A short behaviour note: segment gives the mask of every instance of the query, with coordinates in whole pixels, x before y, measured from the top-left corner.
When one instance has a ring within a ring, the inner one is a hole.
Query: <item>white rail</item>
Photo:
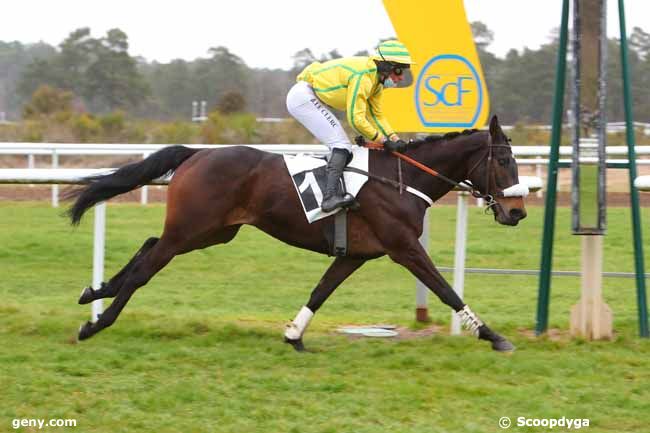
[[[53,151],[60,155],[135,155],[150,154],[170,144],[121,144],[99,143],[95,144],[85,143],[37,143],[3,142],[0,146],[0,154],[11,155],[51,155]],[[239,144],[230,144],[228,145],[183,145],[192,148],[217,148],[235,146],[245,146],[276,153],[309,153],[324,154],[328,152],[327,146],[316,144],[263,144],[259,145]],[[534,145],[530,146],[512,146],[513,152],[516,157],[542,157],[550,155],[550,147],[545,145]],[[607,146],[606,151],[608,156],[627,156],[627,146]],[[650,146],[635,146],[637,155],[650,155]],[[572,156],[572,146],[560,146],[560,155]]]
[[[170,145],[166,144],[120,144],[100,143],[96,144],[80,143],[21,143],[0,143],[0,154],[23,155],[51,155],[53,151],[60,155],[143,155],[152,153]],[[227,145],[183,145],[192,148],[218,148],[236,146],[245,146],[276,153],[307,153],[324,154],[328,153],[328,149],[325,145],[303,144],[266,144],[260,145],[238,144],[231,144]]]
[[[60,155],[140,155],[144,158],[169,144],[123,144],[101,143],[92,144],[88,143],[33,143],[7,142],[0,144],[0,154],[9,155],[28,155],[28,168],[34,168],[34,155],[51,155],[52,168],[58,168]],[[535,173],[537,177],[542,177],[542,165],[548,165],[548,159],[544,158],[550,154],[549,146],[513,146],[513,153],[518,159],[518,165],[532,165],[536,167]],[[307,144],[278,144],[274,145],[244,145],[246,146],[276,153],[304,153],[322,155],[329,153],[327,147],[323,145]],[[606,155],[616,157],[627,156],[627,146],[608,146]],[[59,199],[58,192],[58,185],[52,184],[52,203],[54,207],[58,206]],[[636,152],[639,156],[650,155],[650,146],[636,146]],[[572,156],[572,146],[560,146],[560,156]],[[238,145],[232,144],[230,145],[185,145],[194,148],[218,148]],[[145,185],[141,190],[141,203],[146,205],[148,198],[148,189]],[[650,165],[650,159],[640,159],[636,161],[638,165]],[[626,159],[608,159],[607,162],[627,163]],[[564,159],[559,162],[570,163],[570,159]],[[541,189],[536,195],[541,198]]]

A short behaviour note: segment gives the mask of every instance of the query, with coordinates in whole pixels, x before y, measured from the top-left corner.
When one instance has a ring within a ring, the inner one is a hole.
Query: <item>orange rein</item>
[[[436,177],[440,177],[440,174],[436,171],[425,165],[399,152],[391,151],[393,155],[401,159],[423,171],[431,175]],[[367,142],[363,146],[371,150],[384,150],[384,145],[376,142]]]

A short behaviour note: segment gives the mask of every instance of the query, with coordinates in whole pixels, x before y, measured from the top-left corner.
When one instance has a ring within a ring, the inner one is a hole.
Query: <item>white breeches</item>
[[[289,113],[305,127],[322,143],[328,146],[330,150],[337,148],[346,150],[352,153],[352,145],[339,121],[325,104],[320,101],[309,84],[301,80],[291,88],[287,95],[286,103]]]

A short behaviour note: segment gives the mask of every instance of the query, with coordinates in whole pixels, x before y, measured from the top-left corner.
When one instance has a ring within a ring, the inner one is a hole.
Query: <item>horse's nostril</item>
[[[524,219],[527,215],[525,211],[525,210],[517,208],[510,210],[509,214],[512,219],[519,220]]]

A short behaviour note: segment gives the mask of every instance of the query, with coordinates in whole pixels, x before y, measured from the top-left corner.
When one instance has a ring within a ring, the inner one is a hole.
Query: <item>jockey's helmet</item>
[[[408,50],[402,43],[397,40],[389,40],[381,43],[378,46],[375,53],[372,58],[378,61],[386,62],[408,68],[408,66],[415,63],[412,59]]]

